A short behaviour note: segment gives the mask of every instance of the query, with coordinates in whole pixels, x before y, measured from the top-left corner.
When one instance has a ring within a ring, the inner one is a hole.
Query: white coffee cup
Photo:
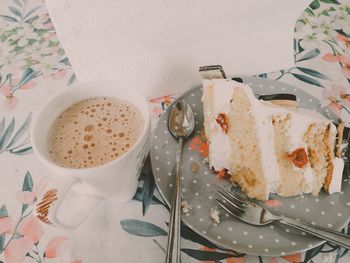
[[[31,138],[34,151],[39,159],[54,171],[53,184],[58,194],[58,199],[54,204],[52,211],[50,209],[50,218],[55,224],[60,225],[66,228],[72,228],[76,227],[82,223],[89,213],[79,214],[79,211],[83,211],[84,204],[78,204],[82,195],[96,196],[96,200],[107,199],[114,200],[118,202],[127,202],[131,200],[136,191],[138,183],[138,179],[141,169],[150,147],[150,114],[146,100],[136,91],[122,84],[115,83],[111,81],[100,81],[98,82],[81,83],[69,88],[50,99],[41,109],[38,113],[32,125]],[[136,142],[128,151],[118,158],[105,164],[89,168],[78,169],[61,167],[50,158],[47,143],[49,130],[53,123],[60,113],[73,104],[77,102],[88,98],[101,96],[112,97],[127,101],[134,105],[139,111],[142,117],[144,124],[142,132]],[[71,217],[77,219],[70,222],[63,222],[57,215],[63,201],[67,198],[67,194],[74,192],[74,195],[70,195],[69,203],[76,203],[77,216]],[[70,197],[75,195],[78,196],[75,200]]]

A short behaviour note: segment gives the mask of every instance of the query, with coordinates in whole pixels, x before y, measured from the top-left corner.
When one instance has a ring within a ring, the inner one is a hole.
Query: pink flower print
[[[37,196],[35,192],[25,191],[19,191],[18,193],[17,191],[16,197],[17,201],[23,204],[28,204],[30,205],[34,203],[36,199],[36,195]]]
[[[12,81],[11,82],[13,86],[15,86],[19,84],[20,80],[19,78],[12,78]]]
[[[16,195],[16,197],[17,201],[23,204],[28,204],[30,205],[36,202],[37,198],[42,194],[45,189],[51,178],[47,176],[43,178],[42,178],[35,189],[35,191],[18,191]]]
[[[38,198],[42,193],[43,193],[51,179],[49,176],[44,176],[46,177],[43,177],[37,185],[35,192],[36,192]]]
[[[346,46],[344,47],[350,48],[350,40],[345,36],[341,34],[337,34],[339,35],[335,38],[339,41],[341,42]]]
[[[295,254],[284,256],[282,256],[282,258],[291,263],[300,262],[301,262],[301,253],[297,253]]]
[[[45,20],[49,19],[50,18],[48,13],[46,13],[41,15],[40,14],[40,19]]]
[[[343,55],[334,55],[330,53],[326,53],[322,58],[324,60],[331,63],[338,62],[339,62],[342,68],[343,75],[347,78],[350,78],[350,59],[347,55],[341,54]],[[349,46],[350,48],[350,43]]]
[[[322,96],[326,99],[328,100],[328,106],[338,117],[342,109],[344,109],[348,111],[346,107],[343,106],[345,106],[350,107],[350,94],[344,87],[336,85],[332,85],[331,89],[324,89],[322,92]]]
[[[277,207],[282,204],[282,202],[278,200],[267,200],[266,202],[265,200],[265,205],[271,208]]]
[[[52,23],[50,21],[49,23],[45,23],[43,26],[44,29],[53,29],[54,27]]]
[[[56,54],[58,54],[59,50],[60,50],[60,46],[56,46],[52,47],[52,52]]]
[[[0,88],[0,93],[1,93],[5,96],[7,97],[12,95],[12,90],[10,86],[6,85],[5,85],[1,87]]]
[[[14,240],[12,240],[6,248],[4,252],[5,258],[5,262],[8,263],[20,263],[24,261],[26,256],[26,255],[34,245],[34,242],[28,237],[24,236],[24,237]]]
[[[339,116],[342,109],[341,105],[337,104],[339,103],[334,102],[330,102],[328,105],[328,106],[332,112],[333,111],[337,116]]]
[[[28,237],[35,243],[44,235],[44,231],[41,225],[40,226],[39,220],[38,218],[32,215],[22,221],[19,225],[17,231],[21,234]]]
[[[45,41],[47,41],[51,40],[51,39],[56,37],[56,33],[48,33],[50,34],[46,34],[45,37]]]
[[[66,246],[67,238],[68,237],[60,236],[55,236],[57,237],[53,237],[49,242],[45,251],[45,252],[44,256],[47,258],[54,258],[60,256],[64,251]]]
[[[328,99],[330,98],[337,97],[343,94],[345,94],[346,89],[342,87],[337,85],[332,85],[330,90],[328,89],[324,89],[322,93],[323,97]]]
[[[62,79],[67,73],[68,72],[64,69],[60,69],[62,70],[59,70],[53,74],[51,75],[52,79],[57,80]]]
[[[15,108],[18,104],[18,100],[15,96],[11,95],[5,98],[5,103],[4,101],[3,108],[6,110],[11,110]]]
[[[32,81],[30,81],[26,83],[20,87],[21,90],[25,90],[33,88],[36,84],[36,82]]]
[[[5,85],[1,87],[0,88],[0,93],[4,95],[5,96],[5,100],[3,106],[4,109],[6,110],[10,110],[17,106],[18,102],[18,99],[15,97],[14,97],[12,89],[9,85]]]
[[[330,53],[327,53],[321,58],[327,62],[333,63],[335,62],[339,62],[340,58],[340,56],[338,55],[334,55]]]
[[[346,42],[349,41],[347,37],[341,34],[338,34],[336,38],[338,40],[342,42]]]
[[[340,63],[341,63],[345,66],[349,67],[350,65],[350,58],[348,56],[344,55],[340,55],[339,58]]]
[[[164,111],[162,109],[158,107],[154,107],[152,110],[152,118],[156,119],[160,119],[159,118]]]
[[[350,78],[350,59],[349,57],[345,55],[341,55],[339,61],[341,63],[342,67],[342,71],[344,75],[346,78]]]
[[[343,74],[346,78],[350,79],[350,67],[348,68],[344,68],[343,66],[342,70]]]
[[[15,223],[12,219],[12,218],[5,216],[7,217],[1,217],[0,220],[0,235],[4,233],[11,234],[13,233],[15,227]]]

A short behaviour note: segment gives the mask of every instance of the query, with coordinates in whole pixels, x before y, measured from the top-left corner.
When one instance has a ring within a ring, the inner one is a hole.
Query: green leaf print
[[[0,209],[0,218],[3,217],[7,217],[8,215],[7,209],[5,205],[3,205]]]
[[[25,20],[24,23],[32,24],[30,23],[32,23],[40,17],[37,15],[35,16],[34,16]]]
[[[11,22],[19,22],[16,18],[9,16],[4,15],[0,15],[1,18],[6,21]]]
[[[148,157],[143,168],[142,172],[144,176],[144,181],[142,189],[143,189],[142,194],[142,211],[143,215],[145,215],[152,201],[153,194],[155,187],[155,183],[150,163],[150,161],[149,157]]]
[[[310,16],[315,16],[314,12],[310,9],[312,8],[309,8],[305,9],[305,12]]]
[[[67,86],[68,85],[69,86],[73,84],[74,83],[76,79],[76,75],[73,73],[69,79],[68,82]]]
[[[15,149],[11,149],[9,152],[12,154],[21,155],[25,155],[33,152],[33,148],[30,146],[31,147],[27,147],[19,150]]]
[[[311,85],[313,85],[324,88],[324,86],[318,81],[307,76],[301,75],[302,74],[293,73],[289,73],[291,74],[296,78],[301,81],[302,81]]]
[[[13,0],[15,4],[19,6],[21,9],[23,7],[22,3],[18,0]]]
[[[27,68],[23,73],[19,84],[17,85],[21,86],[25,84],[31,80],[32,79],[37,77],[39,73],[35,71],[31,68]]]
[[[0,138],[2,136],[5,128],[5,117],[3,117],[0,123]]]
[[[345,33],[342,29],[339,29],[335,30],[336,32],[346,37],[350,38],[350,34]]]
[[[299,54],[304,51],[304,50],[301,45],[300,42],[301,42],[300,38],[299,40],[294,39],[294,50],[297,56],[297,54]]]
[[[139,201],[142,202],[143,195],[143,191],[141,187],[138,187],[136,192],[133,198],[133,200]],[[152,197],[151,204],[160,204],[164,205],[154,194]]]
[[[8,150],[9,149],[17,143],[18,141],[24,134],[28,129],[30,126],[31,121],[32,117],[32,115],[30,112],[28,116],[22,125],[17,131],[7,146]]]
[[[195,232],[185,224],[182,224],[181,227],[181,237],[185,239],[204,246],[210,248],[219,249],[223,250],[222,248],[209,241],[205,238]],[[226,250],[233,253],[237,253],[231,250]],[[244,256],[244,254],[240,254],[240,256]]]
[[[20,18],[22,18],[22,14],[20,10],[19,9],[15,7],[9,6],[9,9],[12,13]]]
[[[341,4],[336,0],[320,0],[321,2],[329,4]]]
[[[336,9],[333,8],[333,7],[329,7],[331,8],[326,9],[321,12],[322,15],[327,16],[331,16],[330,12],[332,12],[336,10]]]
[[[38,6],[34,8],[25,15],[24,18],[25,19],[29,18],[33,13],[42,7],[43,6]]]
[[[32,192],[33,188],[33,182],[32,177],[29,171],[27,171],[23,182],[22,191],[27,191]]]
[[[310,8],[314,10],[318,9],[320,6],[320,4],[318,0],[313,0],[311,4],[310,3]]]
[[[22,191],[27,191],[32,192],[33,188],[33,182],[32,177],[29,171],[27,171],[23,182]],[[21,216],[22,215],[23,215],[26,210],[29,206],[28,204],[22,204]]]
[[[161,228],[151,223],[146,222],[134,219],[125,219],[120,221],[120,223],[123,229],[127,232],[133,235],[145,237],[166,236],[167,236],[167,232]]]
[[[6,146],[12,135],[14,128],[15,124],[15,120],[13,117],[10,123],[6,129],[3,135],[1,136],[0,141],[0,154],[5,148],[6,150]]]
[[[316,48],[316,49],[310,51],[303,56],[299,59],[296,60],[296,62],[298,62],[312,59],[312,58],[316,57],[321,53],[319,49]]]
[[[13,136],[15,123],[14,117],[5,130],[5,118],[2,119],[0,123],[0,153],[6,151],[12,154],[23,155],[32,152],[32,147],[29,145],[30,141],[30,136],[27,132],[30,126],[32,113],[29,113],[26,119]],[[28,136],[23,136],[26,135]]]
[[[296,67],[297,69],[306,74],[316,77],[323,79],[329,79],[328,77],[321,73],[315,70],[308,68],[300,67]]]
[[[0,235],[0,252],[1,254],[4,247],[6,236],[6,234],[4,233]]]
[[[224,253],[215,251],[205,251],[201,250],[189,249],[188,249],[185,248],[180,250],[193,258],[194,258],[198,260],[205,261],[214,261],[221,260],[229,258],[237,257],[241,257],[241,255],[237,256],[233,254]]]
[[[323,244],[321,245],[311,249],[306,252],[305,257],[303,263],[307,263],[308,262],[314,257],[321,251],[325,244]]]

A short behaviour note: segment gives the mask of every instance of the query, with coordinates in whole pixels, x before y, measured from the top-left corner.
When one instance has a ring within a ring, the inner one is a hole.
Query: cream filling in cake
[[[205,90],[211,94],[208,94],[208,98],[212,97],[212,100],[207,102],[211,105],[209,110],[207,112],[208,117],[207,122],[205,126],[205,133],[209,135],[211,138],[212,143],[209,146],[209,152],[213,153],[209,157],[209,163],[215,164],[214,170],[220,170],[224,169],[229,166],[230,162],[231,149],[230,144],[230,140],[228,135],[220,131],[220,125],[215,121],[215,117],[220,113],[228,114],[230,107],[230,99],[233,94],[231,89],[227,89],[224,85],[219,85],[215,89],[209,90]]]
[[[226,169],[231,176],[231,180],[241,186],[242,190],[246,192],[248,196],[260,199],[267,199],[270,193],[277,193],[283,196],[291,196],[303,193],[310,193],[317,195],[323,185],[327,183],[325,187],[328,192],[340,191],[342,164],[342,159],[335,159],[333,151],[336,137],[336,128],[332,123],[318,113],[303,109],[293,109],[280,107],[270,103],[257,100],[249,86],[231,80],[221,79],[203,80],[203,91],[204,123],[206,136],[209,144],[209,166],[216,171]]]
[[[342,159],[336,157],[333,161],[334,168],[331,182],[329,186],[328,193],[331,194],[338,192],[342,191],[341,190],[342,175],[344,167],[344,163]]]

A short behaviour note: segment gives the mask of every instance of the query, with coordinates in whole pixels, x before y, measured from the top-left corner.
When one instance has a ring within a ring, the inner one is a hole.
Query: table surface
[[[122,205],[107,201],[102,202],[79,229],[72,230],[63,230],[48,223],[45,216],[39,218],[37,212],[51,182],[50,178],[54,175],[34,156],[30,143],[30,130],[31,120],[44,101],[60,90],[68,88],[76,81],[74,73],[56,34],[48,14],[43,0],[2,0],[0,4],[0,208],[0,262],[122,262],[163,262],[165,255],[167,225],[169,214],[154,186],[149,166],[144,168],[138,191],[133,201]],[[294,67],[271,73],[262,73],[259,77],[279,80],[300,88],[317,98],[334,113],[348,123],[350,118],[350,2],[331,0],[314,0],[297,21],[294,45],[296,62]],[[190,238],[183,239],[182,247],[187,249],[182,254],[182,262],[262,262],[266,263],[281,262],[350,262],[350,256],[344,249],[328,244],[312,249],[306,252],[280,257],[260,257],[230,253],[212,248],[195,233],[191,233]],[[154,124],[167,106],[178,94],[149,99]]]

